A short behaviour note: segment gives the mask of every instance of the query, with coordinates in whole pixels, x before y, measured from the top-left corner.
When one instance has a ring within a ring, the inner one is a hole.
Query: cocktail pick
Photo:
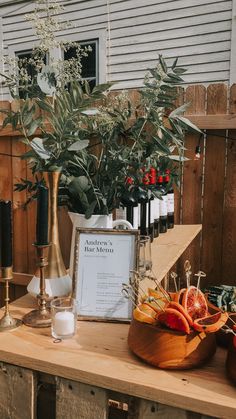
[[[197,289],[201,288],[200,287],[200,284],[201,278],[206,277],[206,273],[202,272],[204,271],[200,271],[196,274],[193,275],[196,276],[198,278],[197,283]]]
[[[171,271],[170,276],[173,280],[175,287],[175,291],[178,292],[178,290],[176,278],[178,277],[177,273],[173,272],[172,273]]]
[[[236,324],[236,323],[229,315],[228,320],[230,320],[235,326]]]
[[[191,265],[189,261],[190,260],[186,260],[184,264],[184,268],[186,277],[186,283],[187,289],[190,285],[190,278],[192,273],[191,270]]]
[[[126,299],[129,299],[132,303],[134,307],[137,307],[138,304],[133,295],[133,291],[134,290],[130,289],[130,286],[126,284],[122,284],[122,291],[121,291],[123,295]]]
[[[144,296],[146,294],[145,291],[140,284],[140,283],[143,278],[138,271],[132,270],[129,271],[132,273],[134,273],[134,277],[135,277],[134,279],[132,278],[129,279],[130,284],[134,290],[135,287],[137,289],[135,290],[140,290]]]
[[[221,331],[222,329],[225,333],[229,334],[227,333],[231,333],[235,335],[236,337],[236,332],[231,328],[227,325],[225,324],[226,325],[222,326]]]

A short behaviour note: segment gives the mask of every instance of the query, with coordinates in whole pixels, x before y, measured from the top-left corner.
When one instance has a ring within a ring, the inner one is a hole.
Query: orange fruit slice
[[[190,286],[184,291],[182,301],[182,305],[184,308],[188,313],[193,320],[200,318],[206,317],[208,314],[208,310],[207,301],[204,295],[199,289],[194,286]]]
[[[158,316],[158,321],[162,324],[174,330],[183,332],[187,334],[191,333],[190,332],[190,327],[188,322],[183,314],[179,311],[173,308],[166,308],[164,312],[160,313]]]
[[[182,288],[176,295],[175,300],[173,301],[179,302],[177,303],[182,304],[182,302],[183,296],[186,290],[186,288]]]
[[[152,308],[145,304],[142,304],[138,306],[133,310],[133,318],[138,321],[141,322],[151,324],[155,324],[156,322],[155,316],[156,318],[156,312]]]
[[[229,313],[220,311],[212,315],[204,316],[206,317],[196,319],[193,323],[193,328],[198,331],[201,332],[212,333],[217,331],[227,322],[228,318],[228,314]]]
[[[168,292],[169,296],[171,301],[177,301],[178,299],[178,292]]]
[[[191,317],[181,304],[180,304],[176,302],[173,301],[169,303],[168,308],[172,308],[177,310],[184,315],[184,316],[188,322],[191,327],[193,325],[193,321]]]

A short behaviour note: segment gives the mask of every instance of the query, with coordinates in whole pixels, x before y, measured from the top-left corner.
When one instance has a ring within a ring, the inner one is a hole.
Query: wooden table
[[[78,322],[78,334],[72,339],[58,344],[53,342],[49,329],[34,329],[23,326],[16,330],[0,334],[0,359],[1,363],[0,376],[0,419],[12,418],[21,419],[35,418],[38,401],[37,388],[43,381],[56,384],[56,413],[48,419],[107,419],[108,399],[128,404],[127,418],[131,419],[197,419],[204,415],[226,418],[236,418],[236,389],[226,379],[224,365],[226,352],[219,349],[214,359],[202,369],[180,372],[158,370],[139,361],[127,348],[127,336],[129,325],[87,322]],[[184,251],[201,230],[201,225],[180,225],[157,238],[152,245],[153,269],[159,282],[163,279]],[[35,301],[28,295],[12,303],[12,314],[20,318],[35,305]]]
[[[129,403],[129,418],[149,419],[154,418],[185,419],[202,417],[199,415],[187,415],[186,410],[216,417],[231,419],[236,418],[236,390],[226,378],[224,365],[226,354],[224,350],[218,349],[214,359],[203,368],[189,371],[165,371],[156,369],[143,363],[131,354],[127,346],[127,336],[129,325],[123,324],[115,324],[79,321],[78,326],[78,334],[72,339],[58,343],[54,343],[49,329],[34,329],[23,326],[13,331],[1,333],[0,338],[0,359],[1,363],[0,376],[0,419],[17,418],[21,419],[35,418],[36,394],[38,372],[47,373],[51,379],[56,380],[56,419],[107,419],[107,403],[108,399]],[[12,304],[12,314],[20,318],[25,313],[36,304],[28,294]]]

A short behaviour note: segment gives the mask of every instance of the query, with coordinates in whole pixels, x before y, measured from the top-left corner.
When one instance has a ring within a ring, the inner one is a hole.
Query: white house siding
[[[131,88],[140,87],[144,76],[148,68],[155,66],[159,52],[170,61],[178,55],[180,64],[188,69],[185,79],[187,83],[229,82],[230,78],[231,39],[232,31],[232,9],[234,0],[101,0],[79,1],[72,0],[68,2],[64,1],[65,9],[61,19],[70,20],[74,27],[59,34],[68,39],[72,36],[74,40],[95,39],[99,33],[101,43],[103,43],[104,53],[100,58],[100,79],[112,80],[120,83],[114,87],[125,88]],[[2,16],[2,36],[5,53],[11,54],[16,50],[29,49],[36,39],[29,23],[24,20],[25,13],[33,9],[33,2],[25,2],[0,8],[0,16]]]

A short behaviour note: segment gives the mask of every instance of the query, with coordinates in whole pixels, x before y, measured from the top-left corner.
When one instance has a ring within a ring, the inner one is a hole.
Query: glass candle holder
[[[151,270],[152,268],[151,248],[151,241],[150,236],[145,236],[141,235],[139,241],[139,272],[141,276],[145,276],[146,272]]]
[[[64,298],[56,298],[51,301],[51,306],[52,324],[51,328],[52,336],[56,339],[67,339],[73,337],[75,333],[76,329],[77,314],[76,311],[76,304],[74,299],[70,297]]]

